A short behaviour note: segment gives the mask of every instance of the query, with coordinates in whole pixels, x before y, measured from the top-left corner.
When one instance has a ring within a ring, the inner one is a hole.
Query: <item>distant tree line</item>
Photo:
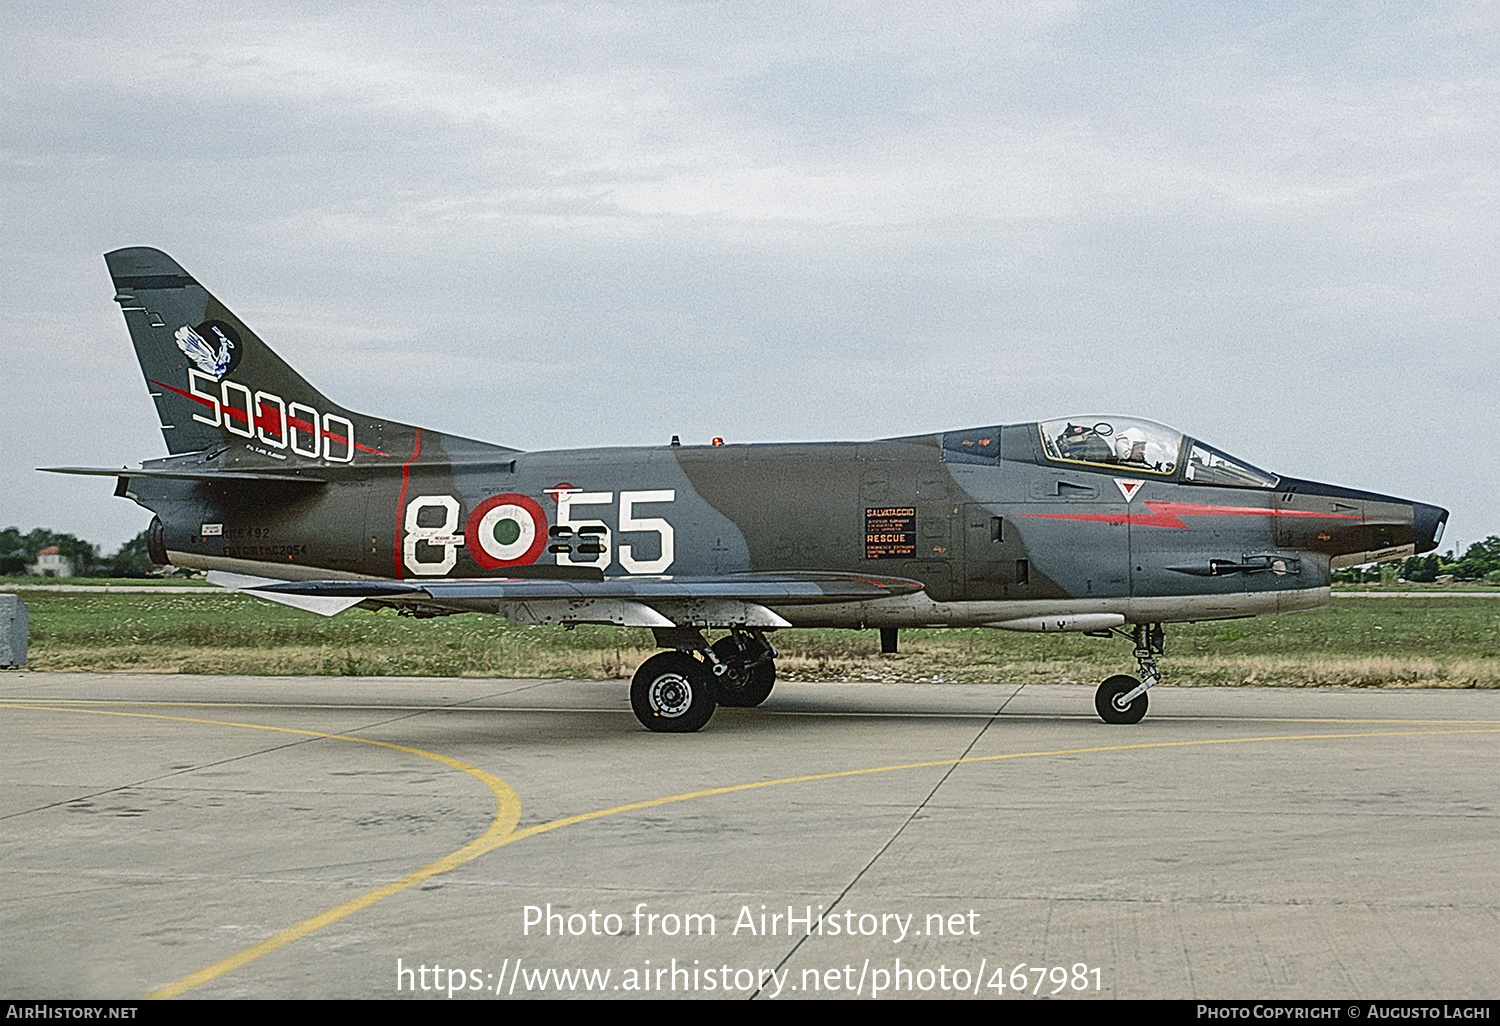
[[[88,577],[146,577],[156,568],[149,558],[146,530],[125,543],[116,553],[106,556],[101,554],[96,546],[75,536],[40,528],[23,533],[16,527],[0,530],[0,576],[25,575],[27,566],[36,562],[38,552],[50,546],[57,546],[60,555],[71,561],[74,575]]]
[[[1458,581],[1483,581],[1500,585],[1500,536],[1492,535],[1469,546],[1461,558],[1457,558],[1453,549],[1441,555],[1435,553],[1422,556],[1412,556],[1399,563],[1357,567],[1334,572],[1334,581],[1349,583],[1377,582],[1383,579],[1397,579],[1415,583],[1432,583],[1440,576],[1451,575]]]

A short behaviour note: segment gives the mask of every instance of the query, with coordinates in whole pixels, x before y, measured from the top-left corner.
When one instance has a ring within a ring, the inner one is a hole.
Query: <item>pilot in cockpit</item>
[[[1042,423],[1040,427],[1049,455],[1053,458],[1105,466],[1128,467],[1137,472],[1172,474],[1183,438],[1180,434],[1160,424],[1132,418],[1110,418],[1077,422],[1061,419]]]
[[[1144,432],[1136,428],[1127,428],[1120,432],[1115,441],[1115,456],[1119,463],[1144,467],[1148,465],[1146,454],[1147,439]]]

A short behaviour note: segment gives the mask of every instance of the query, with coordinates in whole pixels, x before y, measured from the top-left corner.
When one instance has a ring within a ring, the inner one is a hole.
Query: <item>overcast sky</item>
[[[1438,503],[1453,510],[1447,543],[1500,533],[1500,273],[1500,8],[1490,4],[888,3],[145,4],[116,2],[0,6],[0,234],[8,296],[1,307],[0,526],[50,526],[113,548],[145,527],[151,514],[111,494],[112,481],[36,474],[35,466],[129,464],[166,453],[100,254],[130,244],[165,249],[335,401],[362,411],[528,449],[684,442],[855,439],[1091,413],[1135,414],[1165,422],[1269,469]]]

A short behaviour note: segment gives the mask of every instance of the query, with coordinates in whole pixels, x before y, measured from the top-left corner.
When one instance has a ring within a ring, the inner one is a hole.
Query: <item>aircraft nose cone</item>
[[[1448,511],[1442,508],[1421,503],[1413,503],[1413,521],[1415,548],[1416,553],[1425,553],[1436,548],[1441,540],[1448,516]]]

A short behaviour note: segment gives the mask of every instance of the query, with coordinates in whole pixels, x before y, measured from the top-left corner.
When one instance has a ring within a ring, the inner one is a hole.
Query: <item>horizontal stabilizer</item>
[[[272,481],[286,483],[325,484],[329,478],[320,474],[294,470],[279,471],[270,469],[249,471],[235,470],[152,468],[133,469],[127,468],[46,467],[37,469],[44,472],[90,476],[97,476],[212,481]]]

